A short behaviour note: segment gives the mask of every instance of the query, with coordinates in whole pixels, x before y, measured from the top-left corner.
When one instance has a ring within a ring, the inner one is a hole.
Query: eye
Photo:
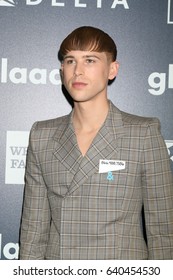
[[[74,59],[65,59],[64,63],[68,65],[75,64],[76,63]]]
[[[86,58],[86,63],[90,64],[95,62],[95,60],[90,58],[88,58],[87,60]]]

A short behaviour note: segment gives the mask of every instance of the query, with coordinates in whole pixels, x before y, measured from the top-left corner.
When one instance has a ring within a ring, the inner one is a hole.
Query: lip
[[[84,88],[87,84],[83,82],[73,82],[72,84],[73,88],[80,89]]]

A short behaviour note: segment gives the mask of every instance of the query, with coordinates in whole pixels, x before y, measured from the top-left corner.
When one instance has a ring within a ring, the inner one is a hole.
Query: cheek
[[[106,82],[106,84],[109,78],[109,74],[107,70],[108,69],[100,69],[99,73],[98,71],[96,75],[95,73],[95,77],[96,77],[100,79],[100,82],[101,80],[103,84],[104,83]]]
[[[101,67],[93,68],[95,67],[89,69],[89,67],[85,72],[85,74],[93,78],[93,80],[103,79],[108,77],[108,73],[107,69],[105,69]]]
[[[71,77],[73,76],[72,71],[63,70],[62,73],[62,80],[64,84],[67,84]]]

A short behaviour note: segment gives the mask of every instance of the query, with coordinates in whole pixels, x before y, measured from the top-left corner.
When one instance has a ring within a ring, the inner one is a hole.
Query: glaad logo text
[[[13,242],[8,243],[3,246],[3,237],[1,233],[0,234],[0,259],[4,258],[5,256],[5,259],[9,259],[10,260],[14,259],[18,259],[19,244],[17,243],[11,243]]]
[[[155,72],[151,73],[148,79],[148,83],[151,88],[148,89],[149,92],[153,95],[157,95],[157,96],[161,95],[165,92],[166,88],[171,89],[173,89],[173,64],[169,64],[168,70],[168,74],[164,73]],[[166,82],[168,79],[168,85]]]
[[[48,83],[48,81],[54,85],[60,85],[61,83],[60,74],[59,69],[55,69],[51,70],[48,74],[48,69],[34,68],[30,70],[24,67],[20,68],[21,67],[16,67],[9,69],[8,63],[8,59],[6,58],[2,58],[1,63],[1,69],[0,82],[3,83],[8,83],[8,81],[10,81],[15,84],[25,84],[29,82],[33,84],[38,85],[42,84],[44,85]]]

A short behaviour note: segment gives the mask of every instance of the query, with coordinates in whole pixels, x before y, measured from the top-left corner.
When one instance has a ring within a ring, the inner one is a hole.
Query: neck
[[[73,123],[74,127],[76,131],[86,131],[90,132],[91,131],[98,130],[102,125],[105,120],[108,113],[109,107],[109,103],[107,99],[105,99],[100,102],[96,103],[91,101],[87,102],[75,102],[74,106]]]

